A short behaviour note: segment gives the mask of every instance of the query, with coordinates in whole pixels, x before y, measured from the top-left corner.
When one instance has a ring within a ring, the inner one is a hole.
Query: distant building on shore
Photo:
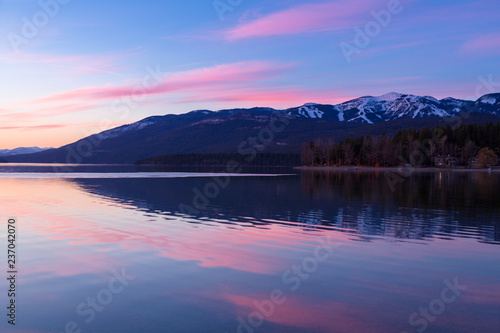
[[[479,167],[478,161],[478,157],[477,156],[470,159],[470,166],[471,168],[475,168]]]
[[[444,168],[449,167],[449,168],[453,167],[457,167],[459,164],[459,159],[449,155],[447,156],[438,156],[434,158],[434,165],[437,167]]]

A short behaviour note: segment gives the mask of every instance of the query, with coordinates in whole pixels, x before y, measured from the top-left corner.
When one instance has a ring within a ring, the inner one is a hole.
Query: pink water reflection
[[[111,269],[122,266],[133,266],[139,263],[154,267],[168,260],[191,263],[195,268],[183,275],[198,274],[200,290],[172,289],[167,283],[162,287],[161,294],[179,301],[191,295],[191,300],[200,298],[210,303],[216,301],[233,310],[229,316],[237,328],[237,317],[246,318],[255,308],[255,302],[263,302],[269,299],[269,294],[274,288],[283,290],[287,298],[265,322],[273,324],[321,332],[388,332],[394,329],[391,323],[397,322],[404,330],[409,314],[439,295],[443,279],[452,279],[457,275],[469,288],[460,300],[461,307],[497,307],[500,296],[500,284],[493,269],[489,271],[477,262],[490,263],[498,260],[499,250],[470,238],[422,240],[402,243],[390,238],[379,237],[371,242],[361,242],[354,234],[333,230],[321,230],[306,232],[297,224],[275,219],[263,219],[271,223],[264,228],[246,227],[242,224],[229,226],[211,222],[197,223],[170,216],[168,220],[161,215],[140,211],[130,203],[120,203],[106,197],[88,193],[71,181],[54,179],[44,180],[1,179],[0,201],[8,207],[9,215],[18,216],[23,248],[23,273],[28,281],[35,284],[39,278],[70,277],[87,274],[94,283],[106,281]],[[312,255],[319,239],[327,235],[337,247],[334,254],[312,274],[310,280],[304,280],[299,290],[293,291],[282,280],[282,274]],[[467,322],[477,318],[477,314],[465,311],[450,311],[443,327],[468,327]],[[203,277],[222,272],[231,276],[210,285],[203,285]],[[43,300],[59,301],[63,297],[55,292],[44,295]],[[482,317],[482,321],[490,326],[495,324],[495,319]],[[257,290],[252,283],[256,278],[262,287]],[[216,314],[223,309],[214,306],[212,310]]]

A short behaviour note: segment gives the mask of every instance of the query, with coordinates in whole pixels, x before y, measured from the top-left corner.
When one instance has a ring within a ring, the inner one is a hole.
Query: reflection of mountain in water
[[[300,176],[232,178],[228,186],[220,191],[217,196],[207,202],[198,198],[198,203],[207,204],[205,209],[185,217],[187,222],[198,223],[215,223],[237,224],[242,227],[249,226],[264,226],[270,224],[284,224],[311,231],[315,229],[328,228],[359,235],[358,239],[368,241],[374,237],[386,236],[398,239],[416,239],[466,237],[475,238],[482,242],[500,242],[500,215],[498,195],[500,176],[496,174],[459,172],[417,173],[409,175],[396,185],[393,192],[387,181],[387,173],[381,172],[305,171]],[[83,179],[74,181],[86,191],[149,213],[164,215],[167,220],[174,215],[180,215],[179,205],[184,204],[192,207],[196,189],[203,191],[206,184],[212,182],[211,178],[185,178],[181,179]]]

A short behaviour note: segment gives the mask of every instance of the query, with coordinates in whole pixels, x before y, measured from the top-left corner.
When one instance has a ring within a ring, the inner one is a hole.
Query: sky
[[[266,106],[281,109],[311,103],[337,104],[361,96],[378,96],[392,91],[440,98],[451,97],[474,100],[485,94],[500,91],[500,2],[496,0],[361,0],[311,1],[289,0],[191,0],[177,1],[155,0],[137,1],[119,0],[0,0],[0,149],[35,146],[58,147],[95,133],[154,115],[179,114],[201,109],[217,110],[238,107]]]

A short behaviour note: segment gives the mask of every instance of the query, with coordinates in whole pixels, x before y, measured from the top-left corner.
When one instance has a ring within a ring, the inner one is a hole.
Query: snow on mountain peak
[[[316,108],[314,103],[308,103],[298,109],[298,114],[305,117],[310,118],[319,118],[319,119],[323,117],[324,112]]]
[[[452,97],[447,97],[445,98],[444,98],[440,101],[451,102],[456,101],[456,99]]]
[[[383,101],[390,102],[395,101],[403,96],[404,95],[399,93],[393,92],[391,92],[377,97],[375,98],[379,101]]]
[[[97,134],[98,138],[102,140],[111,138],[119,136],[128,132],[133,131],[139,130],[148,126],[156,123],[156,121],[152,118],[156,118],[154,117],[150,117],[131,124],[125,125],[105,131],[102,132]]]
[[[500,109],[496,106],[500,105],[500,93],[485,95],[476,101],[461,100],[449,97],[439,100],[431,96],[420,96],[391,92],[377,97],[371,96],[364,96],[335,105],[329,105],[313,103],[307,103],[302,106],[281,111],[270,108],[257,107],[250,109],[233,109],[216,111],[202,110],[190,112],[189,120],[191,125],[208,124],[218,124],[232,119],[257,121],[262,122],[269,121],[269,117],[278,112],[284,111],[288,115],[303,119],[320,119],[324,121],[331,121],[365,123],[372,124],[391,120],[436,117],[448,117],[453,116],[475,105],[475,112],[483,112],[500,116]],[[107,139],[117,137],[129,132],[137,131],[162,121],[172,119],[173,115],[150,117],[138,122],[108,130],[96,135],[101,139]]]
[[[481,97],[478,101],[478,102],[486,104],[494,105],[495,104],[499,101],[500,94],[491,94]]]
[[[204,114],[206,115],[215,113],[214,111],[208,110],[202,109],[204,110],[195,110],[190,112],[190,113],[195,114]]]
[[[40,152],[45,150],[54,149],[50,147],[43,148],[37,147],[17,147],[19,148],[9,149],[0,149],[0,156],[17,155],[29,154],[34,153]]]
[[[424,96],[422,97],[428,100],[432,101],[436,103],[440,103],[439,100],[438,100],[435,98],[431,96]]]

